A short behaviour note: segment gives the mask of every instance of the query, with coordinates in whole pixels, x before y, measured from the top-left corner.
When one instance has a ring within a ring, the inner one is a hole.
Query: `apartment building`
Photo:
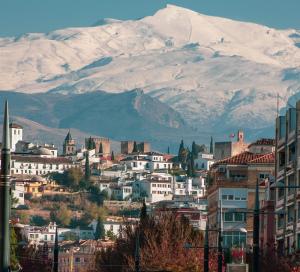
[[[263,200],[265,194],[263,181],[268,177],[274,175],[275,154],[273,152],[260,154],[247,151],[234,156],[216,162],[211,168],[208,175],[208,186],[207,191],[208,209],[209,229],[216,229],[222,228],[223,238],[223,246],[229,248],[233,246],[241,246],[252,245],[253,231],[253,213],[255,194],[255,184],[258,179],[261,185],[260,188],[260,199]],[[217,246],[217,231],[210,233],[210,241],[213,245]]]
[[[299,131],[300,127],[299,111],[300,107],[300,101],[298,101],[295,108],[291,108],[286,111],[285,115],[277,117],[276,122],[276,184],[282,184],[287,187],[290,186],[299,186],[300,170],[300,162],[299,157],[300,151],[299,147],[300,141]],[[300,249],[300,189],[290,188],[278,188],[277,186],[276,191],[275,210],[282,215],[276,217],[276,240],[277,246],[280,252],[288,254]]]

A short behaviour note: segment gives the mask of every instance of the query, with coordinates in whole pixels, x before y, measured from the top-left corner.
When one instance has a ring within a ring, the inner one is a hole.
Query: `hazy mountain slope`
[[[63,29],[44,34],[31,33],[17,37],[0,39],[0,89],[30,93],[42,92],[63,93],[83,93],[101,90],[114,93],[118,93],[137,88],[143,89],[145,93],[157,98],[178,112],[190,126],[196,127],[200,133],[213,133],[224,139],[224,133],[241,127],[245,129],[266,130],[273,124],[276,113],[276,95],[280,94],[280,106],[284,105],[288,98],[300,91],[300,32],[296,30],[279,30],[251,23],[240,22],[222,18],[203,15],[184,8],[169,5],[154,15],[134,21],[122,21],[110,19],[101,20],[92,27]],[[58,122],[55,117],[50,123]],[[119,135],[118,127],[114,130]],[[135,124],[140,124],[138,118]],[[64,125],[70,120],[66,119]]]
[[[14,92],[0,92],[0,101],[9,100],[11,114],[14,116],[21,116],[49,127],[56,128],[75,128],[87,134],[99,135],[111,138],[117,140],[145,140],[153,143],[154,148],[162,148],[166,149],[168,145],[177,145],[183,135],[189,140],[201,138],[196,132],[186,124],[178,113],[158,100],[145,94],[140,90],[134,90],[119,94],[111,94],[99,91],[90,93],[65,95],[54,93],[27,94]],[[43,128],[43,139],[51,142],[52,132],[46,137],[47,131]],[[0,111],[3,111],[3,105],[0,105]]]
[[[11,116],[12,120],[23,126],[23,140],[28,141],[39,144],[50,143],[54,144],[59,150],[59,152],[62,152],[62,148],[63,142],[69,129],[60,129],[46,126],[41,124],[22,117],[16,116]],[[78,149],[84,145],[86,137],[93,136],[98,136],[85,133],[73,128],[71,130],[72,137],[76,140]],[[116,152],[120,152],[120,142],[115,141],[111,141],[111,148]],[[2,137],[2,130],[0,130],[0,137]],[[2,121],[2,114],[0,117]]]

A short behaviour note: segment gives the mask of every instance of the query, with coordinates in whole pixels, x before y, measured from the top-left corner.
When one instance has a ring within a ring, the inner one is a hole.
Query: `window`
[[[237,222],[241,222],[245,221],[245,215],[244,217],[245,214],[240,212],[236,212],[234,215],[236,223]]]
[[[227,222],[233,222],[233,213],[229,212],[225,212],[224,217],[224,221]]]
[[[293,222],[294,218],[294,206],[292,205],[288,207],[288,213],[287,211],[288,215],[288,219],[287,217],[288,223]]]
[[[237,231],[224,231],[223,233],[224,245],[225,247],[240,246],[245,246],[246,244],[246,233],[241,232]]]
[[[259,179],[265,179],[269,177],[269,173],[260,173],[259,175]]]
[[[23,197],[23,193],[19,193],[19,197]]]
[[[227,200],[227,195],[222,195],[222,200]]]
[[[232,195],[228,195],[228,200],[233,200],[234,198],[234,196]]]
[[[291,187],[295,186],[295,178],[294,174],[290,175],[288,177],[288,186],[292,186]],[[288,188],[288,193],[289,195],[294,193],[295,192],[295,188]]]
[[[279,214],[278,216],[277,225],[278,230],[279,229],[283,227],[284,223],[284,218],[285,218],[284,214]]]

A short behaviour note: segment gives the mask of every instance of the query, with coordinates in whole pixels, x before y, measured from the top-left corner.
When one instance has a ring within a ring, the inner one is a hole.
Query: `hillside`
[[[118,141],[123,140],[141,140],[150,141],[155,148],[166,150],[168,145],[173,145],[177,148],[179,142],[183,135],[191,140],[199,137],[194,130],[187,125],[178,113],[158,100],[145,94],[140,90],[135,90],[119,94],[111,94],[99,91],[95,92],[79,94],[70,94],[66,95],[54,93],[27,94],[14,92],[0,92],[0,101],[9,100],[10,108],[12,119],[24,125],[30,140],[35,134],[36,140],[40,140],[54,142],[58,140],[62,143],[62,138],[66,135],[68,127],[74,129],[74,135],[78,134],[79,139],[89,135],[99,135],[111,138]],[[0,103],[0,111],[3,111],[3,105]]]

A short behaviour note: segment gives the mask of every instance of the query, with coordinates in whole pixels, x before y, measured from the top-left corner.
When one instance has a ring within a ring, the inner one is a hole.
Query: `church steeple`
[[[63,155],[67,156],[68,155],[75,155],[76,153],[76,143],[74,139],[72,137],[70,130],[69,130],[65,138],[63,145]]]
[[[69,142],[73,140],[71,135],[70,128],[68,132],[68,133],[65,139],[65,142]]]

